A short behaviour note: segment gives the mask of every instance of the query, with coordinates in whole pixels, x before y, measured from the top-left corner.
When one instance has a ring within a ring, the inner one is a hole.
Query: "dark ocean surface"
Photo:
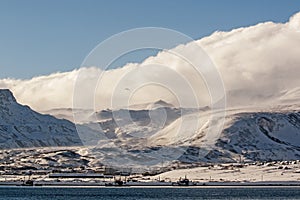
[[[85,200],[118,200],[137,199],[148,200],[152,199],[171,200],[180,200],[203,199],[300,199],[300,187],[245,187],[247,188],[238,187],[198,188],[124,188],[95,188],[75,187],[77,188],[67,187],[54,188],[46,187],[0,187],[0,199],[7,200],[78,200],[76,199]]]

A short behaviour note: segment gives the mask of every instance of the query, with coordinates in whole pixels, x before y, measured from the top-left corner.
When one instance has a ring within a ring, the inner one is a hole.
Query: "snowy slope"
[[[167,124],[156,129],[150,126],[133,124],[129,122],[120,128],[111,118],[107,117],[105,122],[106,132],[110,132],[115,137],[99,142],[98,146],[91,150],[101,161],[106,162],[125,165],[127,164],[138,165],[158,165],[162,162],[170,162],[174,160],[179,160],[185,162],[233,162],[262,160],[266,161],[271,160],[295,160],[300,159],[300,113],[296,110],[288,110],[289,107],[282,107],[283,110],[275,110],[261,111],[261,109],[236,109],[228,110],[223,130],[220,135],[213,135],[213,133],[207,132],[211,111],[196,111],[183,113],[183,116],[170,119]],[[144,114],[145,110],[141,111],[134,111],[135,115],[140,112]],[[223,122],[216,120],[213,125]],[[209,145],[206,143],[210,137]],[[194,126],[195,122],[199,125]],[[212,134],[211,138],[208,134]]]
[[[258,108],[242,108],[228,109],[223,131],[219,134],[209,131],[209,127],[221,126],[224,121],[216,117],[212,123],[210,115],[218,115],[218,111],[211,111],[207,108],[199,109],[187,109],[170,107],[162,102],[163,107],[151,107],[151,109],[131,110],[122,109],[113,111],[105,110],[94,113],[87,111],[77,111],[83,114],[83,121],[76,125],[66,120],[60,120],[48,115],[42,115],[33,111],[29,107],[20,105],[8,90],[0,90],[0,148],[7,148],[32,147],[39,146],[70,146],[83,144],[87,146],[95,146],[88,149],[89,154],[96,157],[97,162],[110,165],[155,166],[178,160],[184,162],[231,162],[265,160],[295,160],[300,159],[300,114],[297,105],[284,105],[266,109]],[[70,116],[71,110],[63,110],[63,115]],[[60,114],[58,109],[55,114]]]
[[[74,125],[70,122],[66,120],[60,120],[53,117],[49,115],[43,115],[36,112],[32,110],[27,106],[25,106],[18,104],[12,93],[8,90],[0,90],[0,148],[12,148],[29,147],[52,146],[77,146],[82,144],[79,138]]]
[[[236,113],[229,116],[224,130],[221,137],[217,141],[215,150],[222,155],[226,154],[231,156],[229,157],[237,159],[237,155],[241,155],[246,160],[295,160],[300,159],[300,111],[286,111],[280,112],[276,112],[266,112],[244,113]],[[210,159],[215,159],[219,157],[207,157]]]

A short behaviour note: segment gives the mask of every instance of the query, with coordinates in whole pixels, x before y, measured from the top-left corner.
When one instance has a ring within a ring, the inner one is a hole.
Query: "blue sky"
[[[133,28],[150,26],[170,28],[186,34],[196,39],[206,36],[217,30],[224,31],[256,24],[263,21],[286,22],[290,16],[300,10],[300,1],[294,0],[250,0],[246,1],[236,0],[160,0],[109,0],[105,1],[96,0],[0,0],[0,78],[29,78],[40,75],[44,75],[59,71],[69,71],[79,67],[86,55],[99,43],[114,34]],[[128,61],[139,61],[144,55],[129,56]]]

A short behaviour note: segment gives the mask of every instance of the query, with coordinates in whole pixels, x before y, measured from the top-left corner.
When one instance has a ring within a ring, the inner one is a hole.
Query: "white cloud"
[[[223,79],[228,96],[228,104],[232,106],[239,105],[259,104],[269,102],[288,91],[300,86],[300,12],[289,19],[291,20],[284,24],[268,22],[249,27],[236,29],[229,32],[216,32],[209,36],[196,41],[208,54],[219,70]],[[130,87],[152,80],[165,83],[169,88],[173,89],[183,97],[191,92],[183,82],[182,78],[188,78],[190,82],[198,87],[195,95],[200,99],[200,106],[210,104],[210,99],[204,82],[187,63],[166,51],[162,51],[157,56],[148,58],[141,64],[129,64],[121,68],[105,72],[101,84],[96,93],[97,109],[109,107],[111,96],[117,83],[122,84],[123,90],[119,90],[117,94],[121,100],[114,102],[120,106],[125,103],[121,93],[132,92]],[[78,69],[71,72],[59,73],[38,77],[28,80],[22,80],[6,79],[0,80],[0,87],[11,89],[20,103],[27,104],[38,111],[47,110],[53,108],[72,107],[74,84],[79,73],[86,82],[97,83],[101,70],[94,67]],[[133,105],[163,99],[174,104],[179,104],[176,98],[168,88],[160,86],[149,85],[136,91],[130,100]],[[175,47],[179,51],[188,52],[192,55],[197,56],[190,44]],[[147,68],[147,65],[159,64],[170,67],[157,67]],[[190,104],[191,99],[187,97],[184,104]],[[182,75],[182,77],[175,75],[176,73]],[[183,84],[179,84],[180,79]]]
[[[230,32],[217,32],[210,36],[199,41],[218,66],[224,80],[227,91],[231,91],[228,100],[231,105],[235,105],[245,101],[245,104],[254,103],[259,103],[262,101],[270,100],[279,95],[284,91],[300,86],[299,76],[300,74],[300,32],[299,34],[300,26],[300,13],[292,17],[289,22],[285,24],[276,24],[271,22],[263,23],[250,27],[237,29]]]

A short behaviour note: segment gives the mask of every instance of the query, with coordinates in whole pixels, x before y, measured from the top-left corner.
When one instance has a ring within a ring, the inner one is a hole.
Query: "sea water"
[[[232,187],[212,188],[124,188],[78,188],[80,187],[73,188],[69,187],[64,188],[44,187],[0,187],[0,199],[11,200],[89,200],[125,200],[134,199],[151,200],[155,199],[168,200],[180,200],[203,199],[300,199],[300,187],[252,187],[242,188],[240,187],[236,188]]]

